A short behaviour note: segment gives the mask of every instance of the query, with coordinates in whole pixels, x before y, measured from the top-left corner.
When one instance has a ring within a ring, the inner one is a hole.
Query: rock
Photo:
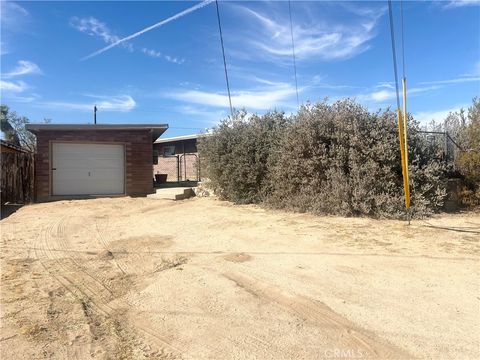
[[[108,250],[104,250],[98,254],[98,258],[104,260],[110,260],[114,258],[114,256],[112,252]]]

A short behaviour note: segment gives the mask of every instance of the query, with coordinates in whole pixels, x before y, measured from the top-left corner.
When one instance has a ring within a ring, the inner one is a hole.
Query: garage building
[[[165,124],[157,125],[105,125],[51,124],[27,124],[26,129],[37,136],[37,150],[35,162],[35,184],[37,201],[44,201],[67,198],[98,196],[144,196],[153,192],[152,170],[153,166],[153,143],[169,126]]]

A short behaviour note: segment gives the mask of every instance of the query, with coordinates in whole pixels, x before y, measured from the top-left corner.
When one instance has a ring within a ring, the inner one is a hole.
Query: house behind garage
[[[169,126],[165,124],[123,125],[29,124],[25,127],[37,136],[37,151],[35,163],[35,184],[37,201],[45,201],[65,198],[120,195],[143,196],[153,192],[152,170],[153,164],[153,143]]]
[[[154,166],[154,175],[164,174],[167,182],[195,181],[200,181],[200,174],[199,161],[197,146],[198,139],[206,134],[194,134],[189,135],[157,139],[154,144],[155,157],[158,155],[158,162]]]

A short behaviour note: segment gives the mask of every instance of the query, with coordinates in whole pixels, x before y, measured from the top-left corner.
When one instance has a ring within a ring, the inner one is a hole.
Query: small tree
[[[4,105],[1,105],[1,113],[0,117],[1,121],[1,130],[4,135],[5,140],[6,140],[18,146],[21,146],[20,141],[13,126],[12,125],[9,120],[9,110],[8,106]]]
[[[462,197],[463,202],[471,206],[476,206],[480,205],[480,100],[474,97],[472,105],[468,110],[467,124],[462,130],[463,146],[465,150],[459,157],[457,161],[457,166],[460,172],[465,178],[467,187],[464,190]]]
[[[34,152],[36,148],[36,139],[34,135],[25,129],[25,125],[31,122],[27,117],[20,116],[15,112],[11,112],[8,106],[4,105],[1,105],[1,130],[5,135],[5,139],[15,144],[24,148],[29,151]],[[43,121],[45,123],[50,123],[52,120],[44,118]]]

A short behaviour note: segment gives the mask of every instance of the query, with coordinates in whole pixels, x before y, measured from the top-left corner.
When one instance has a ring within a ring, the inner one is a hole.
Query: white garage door
[[[124,146],[116,144],[90,144],[68,143],[52,143],[52,185],[53,195],[103,195],[124,194]]]

